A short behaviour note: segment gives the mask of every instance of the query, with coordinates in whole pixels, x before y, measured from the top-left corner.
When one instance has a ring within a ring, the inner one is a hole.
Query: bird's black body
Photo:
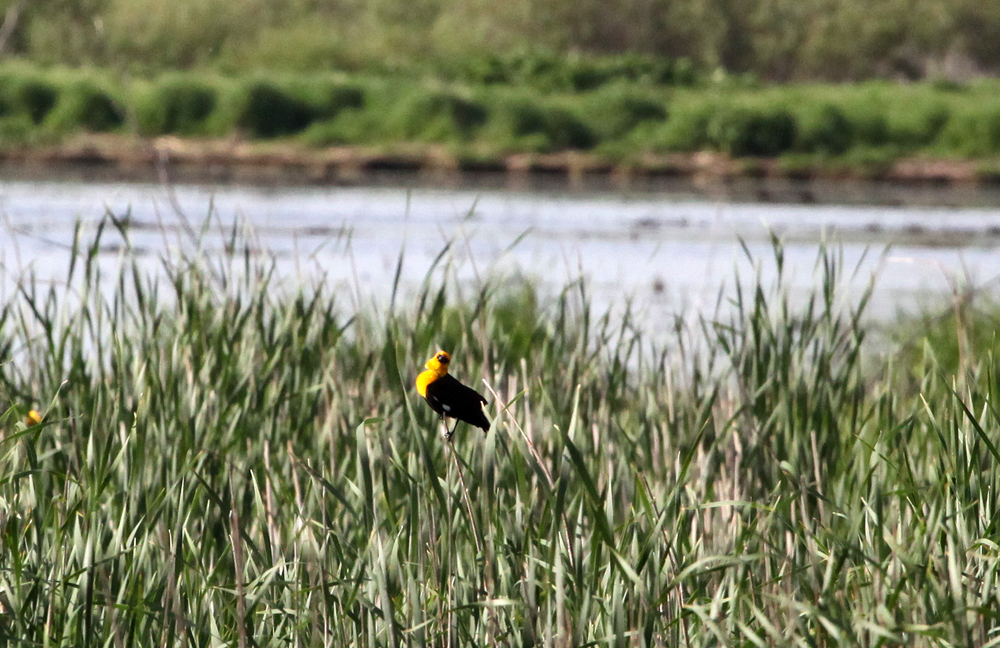
[[[459,420],[488,431],[490,424],[482,409],[482,405],[487,404],[487,400],[475,390],[463,384],[450,375],[445,374],[426,385],[424,398],[430,406],[442,419],[446,416]]]

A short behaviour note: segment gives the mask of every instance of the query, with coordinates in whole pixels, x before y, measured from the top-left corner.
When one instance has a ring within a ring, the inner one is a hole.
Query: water
[[[211,225],[203,246],[208,256],[225,256],[225,237],[217,232],[243,222],[251,233],[256,253],[273,259],[285,285],[323,280],[342,289],[349,308],[386,307],[398,260],[403,254],[402,295],[413,294],[446,245],[447,271],[467,289],[485,278],[523,277],[535,283],[543,295],[554,295],[576,279],[584,278],[595,309],[620,308],[628,301],[648,327],[656,328],[675,317],[713,312],[719,293],[731,296],[736,277],[752,280],[755,260],[766,283],[775,277],[770,237],[774,232],[784,240],[793,295],[803,295],[816,285],[815,263],[821,242],[840,252],[849,274],[843,284],[846,301],[855,300],[872,276],[877,284],[870,314],[883,318],[936,303],[944,304],[959,286],[996,293],[1000,287],[1000,206],[985,204],[974,207],[901,205],[764,203],[670,191],[594,192],[547,190],[404,188],[390,186],[319,188],[271,188],[179,186],[61,182],[10,182],[0,185],[0,213],[5,221],[0,242],[4,297],[9,297],[12,281],[30,271],[41,280],[58,282],[65,277],[75,222],[91,232],[106,213],[131,219],[130,239],[145,269],[157,273],[160,259],[171,248],[191,246],[185,229]],[[122,248],[117,234],[105,238],[100,262],[111,267],[119,262]]]

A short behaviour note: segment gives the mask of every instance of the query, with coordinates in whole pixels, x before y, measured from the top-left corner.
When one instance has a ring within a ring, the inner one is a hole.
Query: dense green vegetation
[[[120,274],[101,275],[98,249],[116,234],[108,223],[94,240],[80,234],[64,288],[24,280],[19,294],[0,308],[0,390],[9,403],[0,444],[0,636],[15,646],[282,645],[683,645],[988,645],[1000,624],[1000,532],[996,496],[1000,482],[1000,369],[994,319],[983,320],[972,302],[957,300],[956,318],[918,326],[901,340],[904,354],[869,342],[862,304],[844,304],[836,289],[843,270],[834,253],[819,254],[815,295],[802,306],[792,306],[780,281],[736,293],[732,307],[691,331],[679,323],[669,348],[657,349],[625,320],[592,312],[583,281],[550,300],[500,276],[463,288],[450,284],[446,251],[415,296],[395,295],[388,312],[349,312],[350,296],[328,285],[291,288],[233,232],[228,259],[202,257],[197,241],[164,262],[166,277],[158,280],[127,260]],[[460,429],[452,446],[441,440],[439,425],[411,385],[422,363],[439,345],[454,351],[454,371],[471,384],[487,380],[493,430]],[[26,427],[23,417],[31,406],[45,414],[43,424]],[[770,262],[782,267],[781,246]]]
[[[491,56],[510,52],[563,54],[640,54],[687,60],[699,69],[746,73],[768,80],[860,80],[874,77],[963,79],[978,73],[1000,74],[1000,6],[979,0],[880,0],[875,6],[862,0],[620,0],[605,2],[569,0],[510,0],[502,3],[471,0],[185,0],[0,0],[0,53],[44,64],[102,66],[131,73],[207,67],[242,73],[253,69],[391,71],[439,75],[470,68],[489,69]]]
[[[510,74],[494,81],[434,82],[362,75],[324,74],[305,75],[259,74],[241,78],[198,72],[164,74],[147,80],[119,81],[111,74],[13,65],[0,69],[0,146],[8,148],[58,142],[77,132],[112,132],[144,137],[167,135],[285,141],[303,147],[347,145],[390,151],[411,148],[443,147],[460,160],[496,159],[521,152],[585,151],[611,161],[628,163],[647,155],[715,150],[737,157],[784,157],[789,165],[883,165],[904,155],[990,159],[1000,155],[1000,83],[985,80],[963,85],[872,82],[850,86],[802,85],[761,88],[736,80],[697,82],[684,69],[647,58],[592,59],[587,65],[555,66],[524,75]]]
[[[736,157],[785,157],[787,171],[879,172],[906,155],[987,160],[979,176],[995,177],[1000,144],[1000,7],[977,0],[883,0],[874,8],[860,0],[627,0],[581,3],[574,0],[515,0],[496,4],[467,0],[293,0],[180,0],[167,4],[152,0],[0,0],[0,150],[62,142],[79,131],[239,139],[294,138],[293,145],[312,147],[340,145],[440,156],[439,144],[457,161],[496,162],[509,154],[574,150],[592,153],[601,161],[632,166],[654,154],[710,150]],[[831,81],[858,85],[822,85]]]

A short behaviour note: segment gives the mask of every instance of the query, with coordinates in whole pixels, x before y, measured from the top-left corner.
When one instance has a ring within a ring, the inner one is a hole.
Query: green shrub
[[[12,96],[16,108],[28,115],[34,125],[42,123],[57,103],[59,94],[58,89],[51,83],[41,78],[29,78],[14,86]]]
[[[294,81],[301,84],[300,93],[308,101],[315,111],[316,119],[301,135],[301,141],[311,146],[320,146],[344,144],[368,144],[398,141],[401,137],[398,133],[400,126],[397,122],[401,117],[400,106],[414,90],[394,79],[362,77],[349,80],[333,79],[309,83],[307,77]]]
[[[427,91],[421,87],[405,95],[393,110],[388,128],[389,132],[398,137],[409,140],[439,141],[466,140],[473,138],[478,129],[487,123],[489,114],[485,104],[449,91]]]
[[[698,73],[692,60],[685,57],[680,57],[674,62],[673,67],[672,83],[676,86],[691,86],[698,82]]]
[[[316,114],[318,119],[330,119],[336,117],[344,110],[362,108],[365,104],[365,91],[360,85],[337,83],[325,86],[318,94],[320,95],[316,100]]]
[[[540,151],[548,150],[551,146],[547,133],[546,115],[544,109],[536,103],[526,99],[503,102],[493,114],[489,128],[489,139],[507,148]]]
[[[667,109],[664,101],[630,92],[625,88],[615,86],[614,90],[608,89],[592,94],[583,105],[582,109],[587,123],[602,140],[622,138],[642,123],[663,122],[667,117]]]
[[[448,71],[448,78],[462,82],[468,85],[499,85],[526,86],[547,92],[564,91],[571,88],[570,75],[566,57],[549,52],[537,51],[518,51],[504,54],[488,53],[469,55],[454,61],[445,60],[440,63],[441,68]]]
[[[556,150],[573,149],[587,150],[596,145],[597,139],[592,130],[587,126],[570,111],[559,107],[549,108],[545,113],[546,134],[552,148]]]
[[[994,155],[1000,153],[1000,103],[993,102],[970,106],[953,114],[943,129],[940,136],[941,143],[950,150],[963,155],[976,157]]]
[[[196,135],[205,133],[206,124],[218,106],[218,91],[214,86],[186,77],[171,77],[157,84],[148,92],[134,100],[137,124],[141,133],[149,135],[173,134],[186,135]]]
[[[9,116],[26,115],[34,125],[40,124],[47,116],[55,105],[58,99],[58,89],[50,82],[39,76],[31,74],[27,75],[15,72],[0,75],[0,114]]]
[[[511,61],[512,71],[511,75],[513,83],[530,86],[539,90],[550,92],[565,90],[571,87],[570,72],[565,64],[565,58],[552,53],[532,52],[515,56]]]
[[[872,109],[866,109],[859,112],[848,113],[848,117],[852,125],[852,130],[855,146],[879,147],[888,145],[891,141],[888,123],[885,115]]]
[[[824,155],[840,155],[844,153],[852,146],[854,134],[853,125],[840,108],[831,104],[822,104],[818,106],[807,106],[799,113],[797,134],[798,138],[798,143],[796,147],[799,151]]]
[[[563,107],[546,105],[528,98],[508,99],[497,107],[491,126],[493,137],[507,143],[517,149],[526,149],[542,152],[572,149],[585,150],[592,148],[597,144],[597,137],[593,131],[575,115]]]
[[[335,118],[342,110],[364,107],[366,90],[361,82],[348,82],[335,78],[314,75],[296,76],[280,76],[269,81],[282,92],[306,104],[310,108],[314,120],[325,120]]]
[[[791,114],[783,109],[772,109],[730,108],[719,111],[713,116],[708,125],[708,136],[716,147],[734,157],[752,156],[759,157],[772,157],[791,150],[796,140],[796,120]]]
[[[302,98],[271,82],[258,80],[237,91],[233,104],[228,110],[232,113],[229,117],[235,127],[256,138],[273,138],[291,135],[302,132],[312,124],[317,117],[317,110]]]
[[[612,82],[626,82],[643,85],[679,85],[692,83],[693,79],[691,63],[687,61],[679,65],[667,58],[647,56],[635,53],[626,53],[614,56],[598,57],[581,57],[570,62],[570,70],[568,75],[572,89],[579,92],[598,88]]]
[[[571,90],[578,92],[583,92],[597,89],[613,81],[625,80],[634,82],[639,80],[647,70],[640,70],[644,66],[634,57],[626,56],[611,58],[601,58],[595,59],[578,57],[567,62],[567,69],[566,76]]]
[[[365,143],[366,139],[358,137],[359,129],[350,126],[350,121],[342,117],[337,119],[316,121],[298,137],[299,141],[308,146],[321,147],[337,145],[358,144]]]
[[[863,177],[875,178],[889,172],[901,154],[898,148],[890,145],[885,145],[877,147],[864,145],[855,145],[837,160],[837,165],[832,168],[855,174],[859,174]]]
[[[688,103],[672,108],[669,117],[661,127],[653,131],[650,135],[648,143],[651,149],[660,151],[673,152],[691,152],[701,150],[710,145],[708,130],[712,116],[717,109],[714,104],[706,103]]]
[[[45,121],[56,130],[61,131],[84,130],[94,132],[107,132],[121,127],[125,121],[125,110],[121,104],[112,94],[92,80],[82,79],[68,84],[62,88],[57,102]]]
[[[30,142],[33,136],[37,131],[34,124],[28,115],[24,114],[13,115],[0,117],[0,149]]]
[[[512,71],[507,59],[501,57],[495,54],[488,54],[481,56],[471,56],[463,58],[455,75],[456,79],[475,85],[511,84],[513,80]]]
[[[686,59],[676,61],[663,57],[656,57],[634,53],[627,53],[609,56],[577,55],[564,55],[548,52],[522,52],[509,55],[490,54],[467,57],[459,64],[458,78],[469,83],[489,85],[496,84],[523,85],[546,91],[564,91],[581,92],[592,91],[613,82],[627,82],[644,85],[690,85],[695,77],[691,62]]]
[[[610,71],[595,65],[579,65],[567,71],[566,77],[569,88],[576,92],[584,92],[596,89],[608,82],[612,77]]]
[[[906,150],[912,150],[921,148],[931,144],[936,140],[947,123],[950,116],[950,111],[947,105],[939,101],[924,101],[900,109],[893,112],[888,123],[888,138],[894,144]]]

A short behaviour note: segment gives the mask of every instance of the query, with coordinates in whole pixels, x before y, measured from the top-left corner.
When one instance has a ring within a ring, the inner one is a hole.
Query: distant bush
[[[526,147],[535,150],[546,150],[552,147],[547,134],[548,128],[546,115],[544,109],[536,103],[526,99],[505,100],[502,105],[497,106],[491,121],[489,139],[506,145],[512,148]]]
[[[632,53],[609,56],[567,55],[535,51],[504,55],[490,54],[463,58],[458,64],[457,78],[468,83],[491,85],[497,84],[526,86],[547,92],[561,91],[582,92],[594,90],[611,83],[622,82],[643,85],[692,85],[696,77],[693,66],[688,59],[675,60]]]
[[[215,120],[224,131],[227,124],[236,127],[251,137],[266,139],[294,135],[304,132],[316,122],[333,119],[345,110],[364,107],[365,93],[361,86],[307,77],[280,78],[277,80],[259,79],[245,83],[232,92],[219,108],[222,115]]]
[[[791,150],[795,144],[797,128],[795,118],[785,109],[762,109],[738,107],[720,110],[713,116],[708,125],[708,135],[713,144],[723,151],[734,157],[752,156],[759,157],[773,157]]]
[[[58,90],[55,85],[37,75],[15,72],[0,75],[0,115],[9,116],[27,116],[32,124],[39,124],[48,116],[58,99]]]
[[[616,85],[591,94],[583,103],[581,111],[587,124],[604,140],[623,137],[641,124],[649,122],[663,122],[668,114],[665,102],[662,97],[658,99],[632,92],[627,86]]]
[[[472,139],[478,130],[487,123],[489,116],[486,104],[450,91],[429,91],[423,88],[416,88],[404,96],[393,109],[388,126],[389,133],[408,140],[438,141],[467,140]]]
[[[65,85],[59,93],[58,100],[46,119],[46,123],[58,131],[85,130],[95,132],[105,132],[120,128],[125,122],[125,111],[123,105],[107,90],[93,80],[81,79]]]
[[[337,145],[356,145],[370,143],[373,134],[370,128],[366,128],[367,122],[356,118],[352,119],[345,114],[336,119],[319,121],[315,122],[299,136],[299,141],[308,146],[319,147]]]
[[[916,150],[927,146],[935,142],[950,118],[950,111],[947,105],[939,101],[924,101],[905,106],[893,112],[887,121],[888,133],[888,139],[895,145],[905,150]]]
[[[891,143],[890,131],[887,118],[881,108],[865,105],[857,106],[857,104],[844,112],[852,124],[852,132],[855,146],[874,148],[885,146]]]
[[[42,123],[57,103],[59,92],[53,84],[40,78],[27,78],[19,83],[15,83],[12,89],[11,97],[17,110],[28,115],[34,125]]]
[[[37,131],[33,122],[26,114],[13,115],[0,117],[0,147],[9,147],[30,142]]]
[[[884,145],[877,147],[862,145],[856,145],[839,157],[832,168],[874,178],[888,172],[899,158],[900,152],[897,147],[890,145]]]
[[[565,91],[571,87],[570,73],[563,57],[548,53],[536,53],[517,54],[506,61],[510,69],[506,83],[529,86],[546,92]]]
[[[363,88],[357,85],[341,83],[323,85],[317,92],[317,96],[314,100],[317,118],[322,119],[330,119],[339,115],[344,110],[364,107],[365,102],[365,93]]]
[[[205,133],[207,122],[218,106],[218,92],[215,87],[188,77],[177,76],[168,78],[154,85],[151,89],[134,100],[137,125],[141,133],[148,135],[176,134],[183,135],[197,135]]]
[[[650,133],[648,144],[651,150],[670,152],[694,152],[710,146],[711,142],[708,132],[709,125],[717,109],[713,102],[702,102],[698,103],[688,103],[672,106],[669,116],[664,124]]]
[[[918,88],[909,88],[887,85],[868,85],[853,93],[845,93],[847,101],[834,104],[826,102],[812,103],[806,102],[796,108],[798,127],[797,151],[832,156],[842,155],[856,147],[869,151],[886,148],[895,156],[924,149],[937,141],[951,114],[951,109],[939,92],[925,93]]]
[[[235,127],[252,137],[265,139],[291,135],[302,132],[316,120],[319,112],[305,100],[272,82],[258,80],[250,82],[236,91],[227,110],[227,118]]]
[[[854,127],[841,108],[834,105],[824,103],[816,106],[805,106],[799,111],[797,136],[798,140],[796,147],[799,151],[824,155],[841,155],[852,146],[854,138]]]
[[[601,57],[582,57],[568,60],[568,77],[571,88],[578,92],[595,89],[613,82],[627,82],[644,85],[689,85],[694,82],[693,68],[687,60],[679,63],[667,58],[645,56],[633,53]]]
[[[451,78],[472,85],[527,85],[542,72],[547,76],[552,63],[549,57],[530,56],[523,54],[501,55],[496,53],[488,52],[481,55],[463,56],[445,67],[450,69],[448,73]]]
[[[940,138],[945,147],[962,155],[978,157],[1000,154],[1000,103],[994,102],[970,106],[953,114],[943,129]]]
[[[591,129],[569,110],[559,107],[553,107],[544,111],[545,134],[552,150],[561,150],[572,149],[587,150],[596,145],[597,139]]]
[[[270,84],[285,94],[308,106],[314,120],[326,120],[334,118],[343,110],[364,107],[366,88],[359,82],[347,81],[322,75],[297,75],[291,76],[279,75],[272,78],[265,78]]]
[[[566,108],[544,104],[526,97],[516,98],[508,98],[497,106],[491,119],[490,134],[493,140],[503,142],[516,149],[526,149],[542,152],[572,149],[589,150],[597,144],[598,139],[592,129]]]

